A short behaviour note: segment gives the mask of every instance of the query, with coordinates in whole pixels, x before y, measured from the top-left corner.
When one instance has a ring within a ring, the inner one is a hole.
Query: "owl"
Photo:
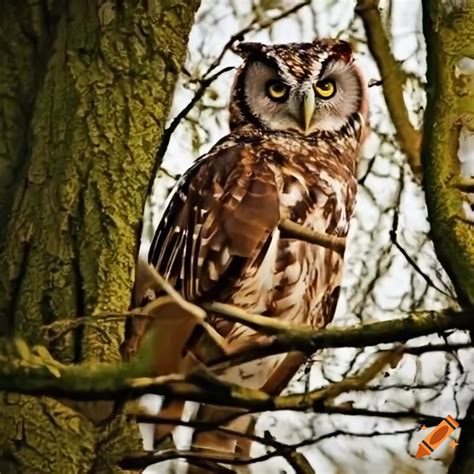
[[[289,237],[279,230],[279,221],[289,219],[312,230],[342,237],[347,235],[356,197],[356,163],[365,128],[367,115],[367,84],[354,60],[350,44],[340,40],[324,39],[313,42],[267,45],[256,43],[241,43],[235,50],[244,59],[236,74],[230,100],[230,132],[195,162],[179,181],[156,231],[149,253],[149,262],[188,300],[198,304],[215,301],[236,305],[248,312],[278,319],[289,324],[304,324],[316,329],[325,327],[333,318],[340,290],[343,256],[336,251]],[[220,377],[231,382],[277,395],[305,360],[304,354],[294,352],[268,357],[227,369]],[[233,453],[248,453],[248,447],[238,438],[215,431],[195,431],[194,448],[211,448]],[[251,341],[258,343],[262,335],[243,325],[227,321],[214,315],[213,327],[231,349]],[[202,330],[187,331],[182,347],[198,359],[207,342]],[[210,405],[200,407],[197,417],[199,421],[213,421],[232,411]],[[242,432],[251,429],[252,419],[242,417],[231,423],[232,429]],[[162,408],[165,416],[175,415],[179,403],[171,401]]]

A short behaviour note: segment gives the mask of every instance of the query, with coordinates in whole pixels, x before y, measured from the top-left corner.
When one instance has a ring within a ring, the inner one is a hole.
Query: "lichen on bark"
[[[427,106],[425,115],[422,159],[424,175],[424,185],[433,241],[437,255],[453,282],[461,303],[465,305],[474,304],[474,224],[466,219],[463,204],[467,197],[456,185],[460,177],[460,163],[458,158],[459,136],[462,127],[474,129],[474,92],[472,88],[465,88],[465,78],[456,74],[457,63],[464,57],[474,58],[474,2],[448,2],[440,0],[423,0],[423,16],[424,30],[427,46]]]
[[[111,0],[80,1],[42,0],[19,6],[12,0],[2,6],[0,82],[3,132],[0,142],[0,187],[7,199],[0,199],[0,219],[3,225],[0,240],[0,336],[19,335],[33,343],[38,341],[42,325],[65,318],[111,311],[125,311],[129,306],[140,221],[157,148],[160,142],[178,73],[185,57],[187,40],[199,1],[172,0],[161,2],[157,0],[120,2]],[[115,459],[137,443],[136,433],[119,415],[98,429],[89,419],[88,408],[49,399],[3,394],[0,398],[0,472],[83,472],[111,470]],[[123,337],[123,323],[101,323],[101,330],[86,329],[80,337],[68,337],[50,349],[61,362],[119,361],[119,347]]]

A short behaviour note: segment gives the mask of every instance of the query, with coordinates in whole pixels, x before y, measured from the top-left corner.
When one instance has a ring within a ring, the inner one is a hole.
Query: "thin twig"
[[[216,302],[203,304],[203,307],[212,313],[217,313],[221,315],[226,319],[234,322],[238,322],[244,325],[257,330],[265,334],[280,334],[290,330],[308,329],[308,326],[298,325],[293,325],[275,318],[271,318],[257,314],[251,314],[236,306],[224,303]]]
[[[157,173],[170,142],[172,135],[181,121],[185,118],[195,105],[203,96],[210,85],[219,77],[223,74],[235,68],[233,67],[226,67],[218,71],[211,75],[211,74],[221,63],[224,56],[234,45],[238,41],[242,41],[245,35],[253,31],[257,32],[269,27],[278,21],[285,18],[311,3],[311,0],[306,0],[284,11],[275,17],[262,21],[258,21],[255,19],[247,26],[231,36],[221,50],[219,54],[206,70],[201,79],[194,81],[199,84],[192,99],[176,116],[164,131],[160,145],[156,155],[151,175],[155,177]],[[149,184],[148,194],[150,194],[153,183],[153,179]]]
[[[151,176],[156,176],[170,142],[172,135],[180,123],[188,114],[194,106],[203,96],[207,89],[218,77],[227,72],[234,69],[234,67],[225,67],[209,77],[199,81],[199,86],[190,102],[176,115],[167,128],[163,131],[162,139],[155,158]],[[151,193],[154,181],[152,179],[149,184],[148,194]]]
[[[165,278],[161,276],[154,266],[150,264],[147,267],[147,271],[149,271],[151,276],[160,287],[185,311],[195,317],[198,324],[205,329],[214,342],[216,344],[224,351],[223,339],[206,319],[207,317],[206,311],[200,307],[188,301],[176,290],[173,287]],[[149,306],[150,307],[159,302],[159,297],[144,307],[145,312]]]
[[[305,0],[282,12],[276,16],[263,21],[258,21],[254,19],[245,27],[231,36],[222,49],[220,53],[209,67],[203,77],[206,78],[221,62],[227,51],[231,50],[235,43],[244,39],[245,35],[251,32],[257,32],[262,30],[289,16],[304,7],[310,5],[311,0]]]
[[[263,437],[248,433],[246,433],[221,426],[234,419],[238,416],[234,415],[230,415],[215,422],[210,422],[194,420],[186,420],[168,418],[157,415],[143,414],[132,414],[130,413],[126,415],[134,418],[137,423],[162,424],[166,424],[178,426],[183,426],[198,429],[201,431],[218,431],[222,433],[241,438],[245,438],[256,442],[265,446],[271,446],[275,448],[284,447],[288,445],[279,442],[270,437]],[[243,412],[237,415],[242,416],[247,415],[247,412]]]
[[[426,353],[435,352],[452,352],[464,349],[471,349],[473,346],[473,342],[465,342],[467,343],[449,344],[437,344],[420,346],[410,347],[404,347],[404,354],[417,355],[421,355]]]
[[[127,469],[142,469],[150,465],[168,460],[181,458],[189,460],[207,460],[226,464],[239,465],[248,465],[262,462],[277,456],[282,456],[288,452],[295,451],[300,448],[321,442],[334,437],[343,436],[364,437],[371,438],[379,436],[384,436],[405,435],[413,432],[414,428],[396,431],[384,432],[375,431],[368,433],[357,433],[337,430],[312,439],[306,439],[300,442],[260,456],[252,458],[239,458],[227,455],[217,451],[209,450],[192,451],[178,450],[168,450],[157,453],[143,454],[142,453],[130,456],[124,460],[120,462],[121,467]]]
[[[207,421],[189,420],[183,420],[180,418],[167,418],[157,415],[153,415],[142,413],[128,413],[127,416],[132,417],[139,423],[164,424],[194,428],[201,430],[199,431],[214,430],[240,437],[244,437],[264,445],[268,445],[277,448],[285,445],[269,437],[262,437],[254,435],[242,433],[222,426],[242,416],[246,416],[249,412],[241,412],[230,415],[226,415],[212,422]],[[334,405],[326,402],[313,408],[313,413],[330,415],[337,414],[347,416],[356,416],[374,418],[380,418],[411,421],[418,425],[423,424],[427,426],[437,426],[444,416],[436,416],[410,411],[402,411],[396,412],[371,410],[342,405]]]
[[[374,166],[377,155],[378,154],[374,154],[374,155],[369,161],[366,171],[363,176],[359,179],[358,180],[358,184],[362,186],[364,185],[367,178],[372,170],[373,166]]]
[[[393,211],[394,213],[392,223],[392,227],[389,233],[391,241],[394,245],[400,252],[407,261],[413,268],[426,282],[430,286],[436,290],[440,293],[452,300],[454,299],[452,295],[436,285],[429,275],[421,269],[421,268],[417,263],[408,253],[405,249],[398,241],[399,208],[399,202],[397,206]]]

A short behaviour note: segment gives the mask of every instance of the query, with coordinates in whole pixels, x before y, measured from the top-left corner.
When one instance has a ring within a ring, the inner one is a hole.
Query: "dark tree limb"
[[[461,423],[461,434],[459,440],[459,444],[456,450],[454,460],[449,469],[449,474],[472,474],[474,470],[474,399],[470,404],[467,411],[465,419]]]

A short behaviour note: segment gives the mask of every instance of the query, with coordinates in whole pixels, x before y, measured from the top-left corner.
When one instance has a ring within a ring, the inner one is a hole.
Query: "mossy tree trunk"
[[[2,4],[0,35],[0,228],[0,337],[20,336],[32,343],[43,343],[41,327],[51,322],[83,315],[125,311],[129,306],[141,216],[154,163],[154,154],[160,142],[175,83],[185,56],[187,40],[199,1],[173,0],[91,0],[56,0],[32,2],[5,0]],[[97,403],[92,406],[81,406],[46,398],[10,394],[0,394],[0,472],[117,472],[116,461],[138,443],[135,431],[124,422],[123,415]],[[101,323],[100,331],[91,329],[59,339],[50,350],[63,363],[119,360],[119,347],[123,338],[123,324]]]
[[[423,26],[427,47],[427,106],[425,116],[422,158],[425,191],[432,236],[437,256],[453,282],[461,305],[474,306],[474,224],[466,212],[469,205],[468,191],[472,192],[474,188],[459,186],[466,177],[462,176],[462,168],[459,153],[461,135],[474,135],[474,72],[471,67],[474,56],[474,0],[423,0]],[[460,442],[449,472],[459,474],[471,474],[474,469],[474,432],[472,425],[474,410],[474,400],[472,400],[461,428]],[[470,186],[473,180],[467,176]]]
[[[425,115],[422,159],[424,176],[424,184],[433,241],[439,259],[449,275],[457,292],[461,305],[474,305],[474,226],[465,213],[469,197],[458,185],[461,175],[461,165],[458,153],[461,133],[474,134],[474,77],[472,69],[465,71],[462,63],[474,60],[474,0],[423,0],[423,15],[424,31],[427,47],[427,107]]]

